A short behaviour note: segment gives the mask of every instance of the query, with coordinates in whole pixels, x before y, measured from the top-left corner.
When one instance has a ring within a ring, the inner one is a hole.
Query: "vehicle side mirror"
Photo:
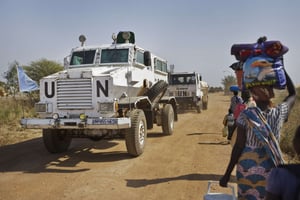
[[[144,54],[144,62],[145,66],[151,66],[151,53],[149,51],[145,51]]]

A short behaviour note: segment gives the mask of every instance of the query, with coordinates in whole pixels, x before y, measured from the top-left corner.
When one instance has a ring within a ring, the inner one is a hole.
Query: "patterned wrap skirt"
[[[237,165],[237,173],[238,195],[238,200],[264,200],[265,195],[266,193],[265,189],[266,185],[266,180],[270,172],[274,165],[270,158],[263,147],[254,147],[246,146],[244,149]]]

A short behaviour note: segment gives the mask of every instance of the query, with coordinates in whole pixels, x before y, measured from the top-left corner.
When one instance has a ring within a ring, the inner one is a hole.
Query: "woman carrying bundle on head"
[[[283,164],[283,160],[279,146],[280,132],[282,125],[287,119],[290,111],[294,104],[296,94],[294,85],[285,69],[283,69],[285,76],[288,95],[281,103],[274,107],[273,108],[271,100],[274,96],[273,85],[256,85],[248,88],[252,96],[256,103],[257,107],[249,107],[241,112],[236,122],[237,128],[237,138],[232,150],[230,161],[224,174],[220,180],[219,184],[223,187],[226,187],[235,166],[237,170],[236,174],[238,187],[238,199],[255,200],[264,200],[266,193],[265,188],[266,184],[266,180],[272,168],[278,165]]]

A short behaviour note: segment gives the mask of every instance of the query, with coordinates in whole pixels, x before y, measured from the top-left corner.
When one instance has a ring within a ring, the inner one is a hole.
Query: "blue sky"
[[[221,81],[224,76],[234,74],[229,67],[235,60],[234,56],[230,55],[230,49],[233,44],[240,43],[254,43],[258,37],[265,35],[270,40],[279,40],[285,45],[289,47],[289,51],[285,56],[285,68],[291,76],[295,84],[300,84],[300,78],[297,74],[300,67],[300,28],[299,24],[300,14],[300,1],[296,0],[253,0],[249,1],[235,0],[132,0],[118,0],[112,1],[103,0],[0,0],[0,73],[7,71],[9,64],[16,60],[22,65],[27,65],[42,58],[57,61],[63,63],[63,58],[69,54],[72,48],[80,45],[78,38],[81,33],[87,36],[86,45],[112,43],[111,35],[120,31],[135,31],[136,44],[167,60],[169,65],[174,63],[176,71],[195,71],[201,73],[204,80],[208,82],[210,86],[222,86]]]

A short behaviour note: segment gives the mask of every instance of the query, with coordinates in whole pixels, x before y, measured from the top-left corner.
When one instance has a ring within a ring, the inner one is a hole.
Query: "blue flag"
[[[17,72],[18,76],[19,86],[20,92],[30,92],[36,90],[40,89],[39,88],[38,84],[27,75],[24,71],[22,67],[18,66],[17,68]]]

